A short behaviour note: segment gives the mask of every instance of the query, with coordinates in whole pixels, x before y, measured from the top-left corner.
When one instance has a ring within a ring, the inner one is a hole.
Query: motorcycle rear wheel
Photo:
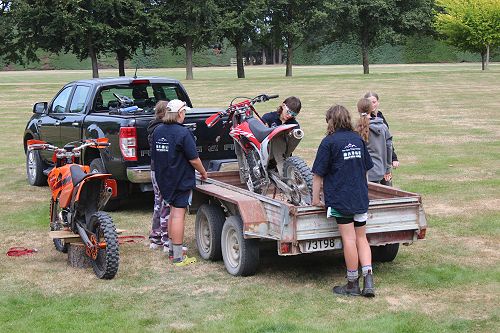
[[[119,247],[117,231],[111,218],[106,212],[99,211],[91,215],[90,221],[91,229],[94,234],[95,234],[98,244],[104,242],[107,246],[98,249],[97,256],[92,262],[93,269],[97,277],[101,279],[113,279],[117,272],[119,265]]]
[[[311,171],[304,160],[296,156],[285,158],[283,169],[283,176],[289,180],[289,185],[293,188],[295,193],[292,194],[292,204],[303,206],[312,204],[312,188],[313,176]]]

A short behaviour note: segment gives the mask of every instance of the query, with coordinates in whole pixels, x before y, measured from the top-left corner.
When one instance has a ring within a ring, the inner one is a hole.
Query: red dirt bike
[[[304,134],[297,124],[285,124],[269,129],[261,120],[254,107],[254,103],[265,102],[270,99],[280,97],[276,95],[270,95],[262,94],[253,98],[239,97],[234,98],[227,109],[211,116],[205,122],[209,129],[227,115],[225,126],[230,123],[231,129],[229,133],[235,142],[235,149],[238,160],[241,181],[246,183],[249,190],[261,194],[266,194],[271,183],[294,205],[310,205],[312,200],[312,174],[310,169],[302,159],[291,154],[298,145]],[[246,98],[241,102],[233,104],[237,98]]]
[[[89,166],[79,164],[82,151],[87,148],[100,149],[110,146],[107,138],[100,138],[70,143],[61,148],[57,147],[40,140],[31,140],[27,142],[29,150],[48,150],[54,152],[53,159],[55,166],[48,175],[48,183],[52,193],[50,203],[50,231],[65,230],[70,230],[74,233],[79,235],[86,248],[86,254],[91,260],[94,271],[98,278],[105,279],[111,279],[116,275],[119,264],[119,247],[117,231],[111,217],[106,213],[101,211],[111,196],[116,195],[116,181],[110,178],[111,174],[91,173]],[[68,253],[68,244],[62,239],[56,238],[53,241],[57,251]],[[78,146],[72,145],[78,142]]]

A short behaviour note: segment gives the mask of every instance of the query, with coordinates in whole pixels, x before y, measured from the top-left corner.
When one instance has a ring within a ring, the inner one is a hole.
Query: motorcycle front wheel
[[[50,230],[53,231],[63,230],[63,222],[61,219],[62,216],[60,207],[59,206],[59,202],[51,199],[50,206],[51,217]],[[60,252],[64,253],[68,253],[69,244],[65,243],[64,239],[54,238],[53,241],[55,249]]]
[[[119,263],[119,247],[117,231],[111,218],[106,212],[99,211],[91,215],[90,222],[91,230],[94,234],[96,238],[96,242],[98,246],[96,258],[91,258],[93,269],[97,277],[101,279],[112,279],[117,274]]]
[[[312,190],[313,176],[311,171],[304,160],[296,156],[285,158],[283,169],[283,175],[288,180],[289,186],[291,186],[293,190],[291,194],[291,198],[292,204],[303,206],[312,204]]]

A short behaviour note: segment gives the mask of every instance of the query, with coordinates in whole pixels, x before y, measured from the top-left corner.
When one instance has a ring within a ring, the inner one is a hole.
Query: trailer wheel
[[[393,244],[389,244],[382,246],[372,246],[371,248],[373,261],[384,262],[390,262],[394,260],[397,255],[399,248],[399,243],[395,243]]]
[[[203,204],[197,211],[195,222],[195,229],[196,241],[199,253],[202,258],[206,260],[215,261],[222,259],[221,244],[221,236],[223,225],[226,217],[220,207],[213,205]]]
[[[222,238],[221,242],[222,246],[222,254],[225,266],[227,270],[231,275],[238,276],[251,276],[255,273],[259,264],[259,247],[256,239],[244,239],[243,235],[242,222],[241,218],[236,216],[231,216],[227,218],[222,230]]]

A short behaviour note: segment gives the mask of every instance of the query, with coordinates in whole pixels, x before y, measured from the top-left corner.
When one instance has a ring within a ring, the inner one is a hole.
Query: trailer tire
[[[223,225],[225,220],[225,216],[221,208],[215,205],[204,204],[198,208],[195,220],[195,228],[196,242],[200,256],[205,260],[216,261],[222,259],[221,244],[221,237]]]
[[[243,224],[241,218],[237,216],[229,216],[226,220],[222,229],[222,238],[221,242],[222,248],[222,255],[226,269],[232,276],[249,276],[254,275],[259,264],[259,254],[258,239],[245,239],[243,236]]]
[[[389,244],[382,246],[372,246],[371,248],[373,261],[384,262],[389,262],[393,261],[396,257],[399,249],[399,243],[395,243],[393,244]]]

